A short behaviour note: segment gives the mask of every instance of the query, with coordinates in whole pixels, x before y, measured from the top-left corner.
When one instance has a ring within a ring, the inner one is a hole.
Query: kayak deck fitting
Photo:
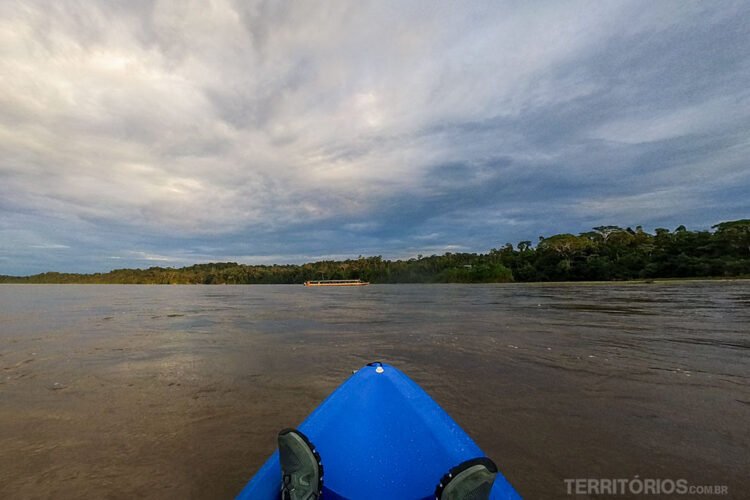
[[[420,387],[399,370],[386,364],[371,363],[356,372],[315,409],[298,428],[314,443],[325,467],[322,500],[391,499],[425,500],[434,498],[435,489],[442,476],[453,467],[467,460],[484,456],[483,452],[446,412]],[[281,472],[277,450],[258,471],[238,496],[237,500],[277,500],[280,494]],[[499,472],[492,487],[490,499],[521,499],[518,494]]]

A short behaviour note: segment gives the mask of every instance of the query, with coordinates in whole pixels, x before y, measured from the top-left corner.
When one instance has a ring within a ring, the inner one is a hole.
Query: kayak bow
[[[432,499],[439,480],[449,469],[466,460],[484,456],[483,452],[459,426],[426,392],[399,370],[387,364],[371,363],[356,372],[311,413],[298,428],[313,442],[321,456],[325,471],[322,498],[326,500],[345,499]],[[278,500],[280,491],[281,475],[278,452],[274,452],[238,496],[238,500]],[[491,499],[521,499],[518,494],[499,472],[492,487]]]

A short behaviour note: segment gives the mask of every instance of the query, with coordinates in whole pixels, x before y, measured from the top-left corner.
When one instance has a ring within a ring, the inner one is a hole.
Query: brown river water
[[[346,288],[307,288],[300,286],[242,286],[0,285],[0,498],[233,498],[274,449],[277,430],[297,424],[358,367],[379,359],[401,368],[441,404],[495,462],[525,498],[568,498],[565,478],[630,478],[685,479],[692,485],[726,485],[729,494],[718,498],[750,498],[750,281],[602,285],[380,285]]]

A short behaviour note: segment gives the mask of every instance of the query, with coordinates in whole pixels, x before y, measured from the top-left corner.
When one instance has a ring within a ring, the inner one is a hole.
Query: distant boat
[[[312,280],[304,282],[304,286],[362,286],[369,285],[369,282],[366,282],[359,279],[355,279],[353,280]]]

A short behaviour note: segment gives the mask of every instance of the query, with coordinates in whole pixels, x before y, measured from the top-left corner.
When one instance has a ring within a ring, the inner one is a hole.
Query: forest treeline
[[[297,265],[247,265],[230,262],[200,264],[181,268],[153,267],[146,269],[118,269],[107,273],[79,274],[49,272],[25,277],[0,276],[0,282],[9,283],[220,284],[300,284],[307,280],[324,279],[360,279],[374,283],[479,283],[502,282],[623,280],[638,279],[707,277],[750,277],[750,218],[720,223],[712,227],[712,231],[691,231],[681,225],[674,230],[659,228],[652,234],[638,226],[634,229],[615,226],[600,226],[579,234],[561,234],[539,238],[538,242],[524,241],[492,249],[486,253],[447,253],[442,255],[420,256],[406,260],[387,260],[378,256],[336,261],[322,261]]]

